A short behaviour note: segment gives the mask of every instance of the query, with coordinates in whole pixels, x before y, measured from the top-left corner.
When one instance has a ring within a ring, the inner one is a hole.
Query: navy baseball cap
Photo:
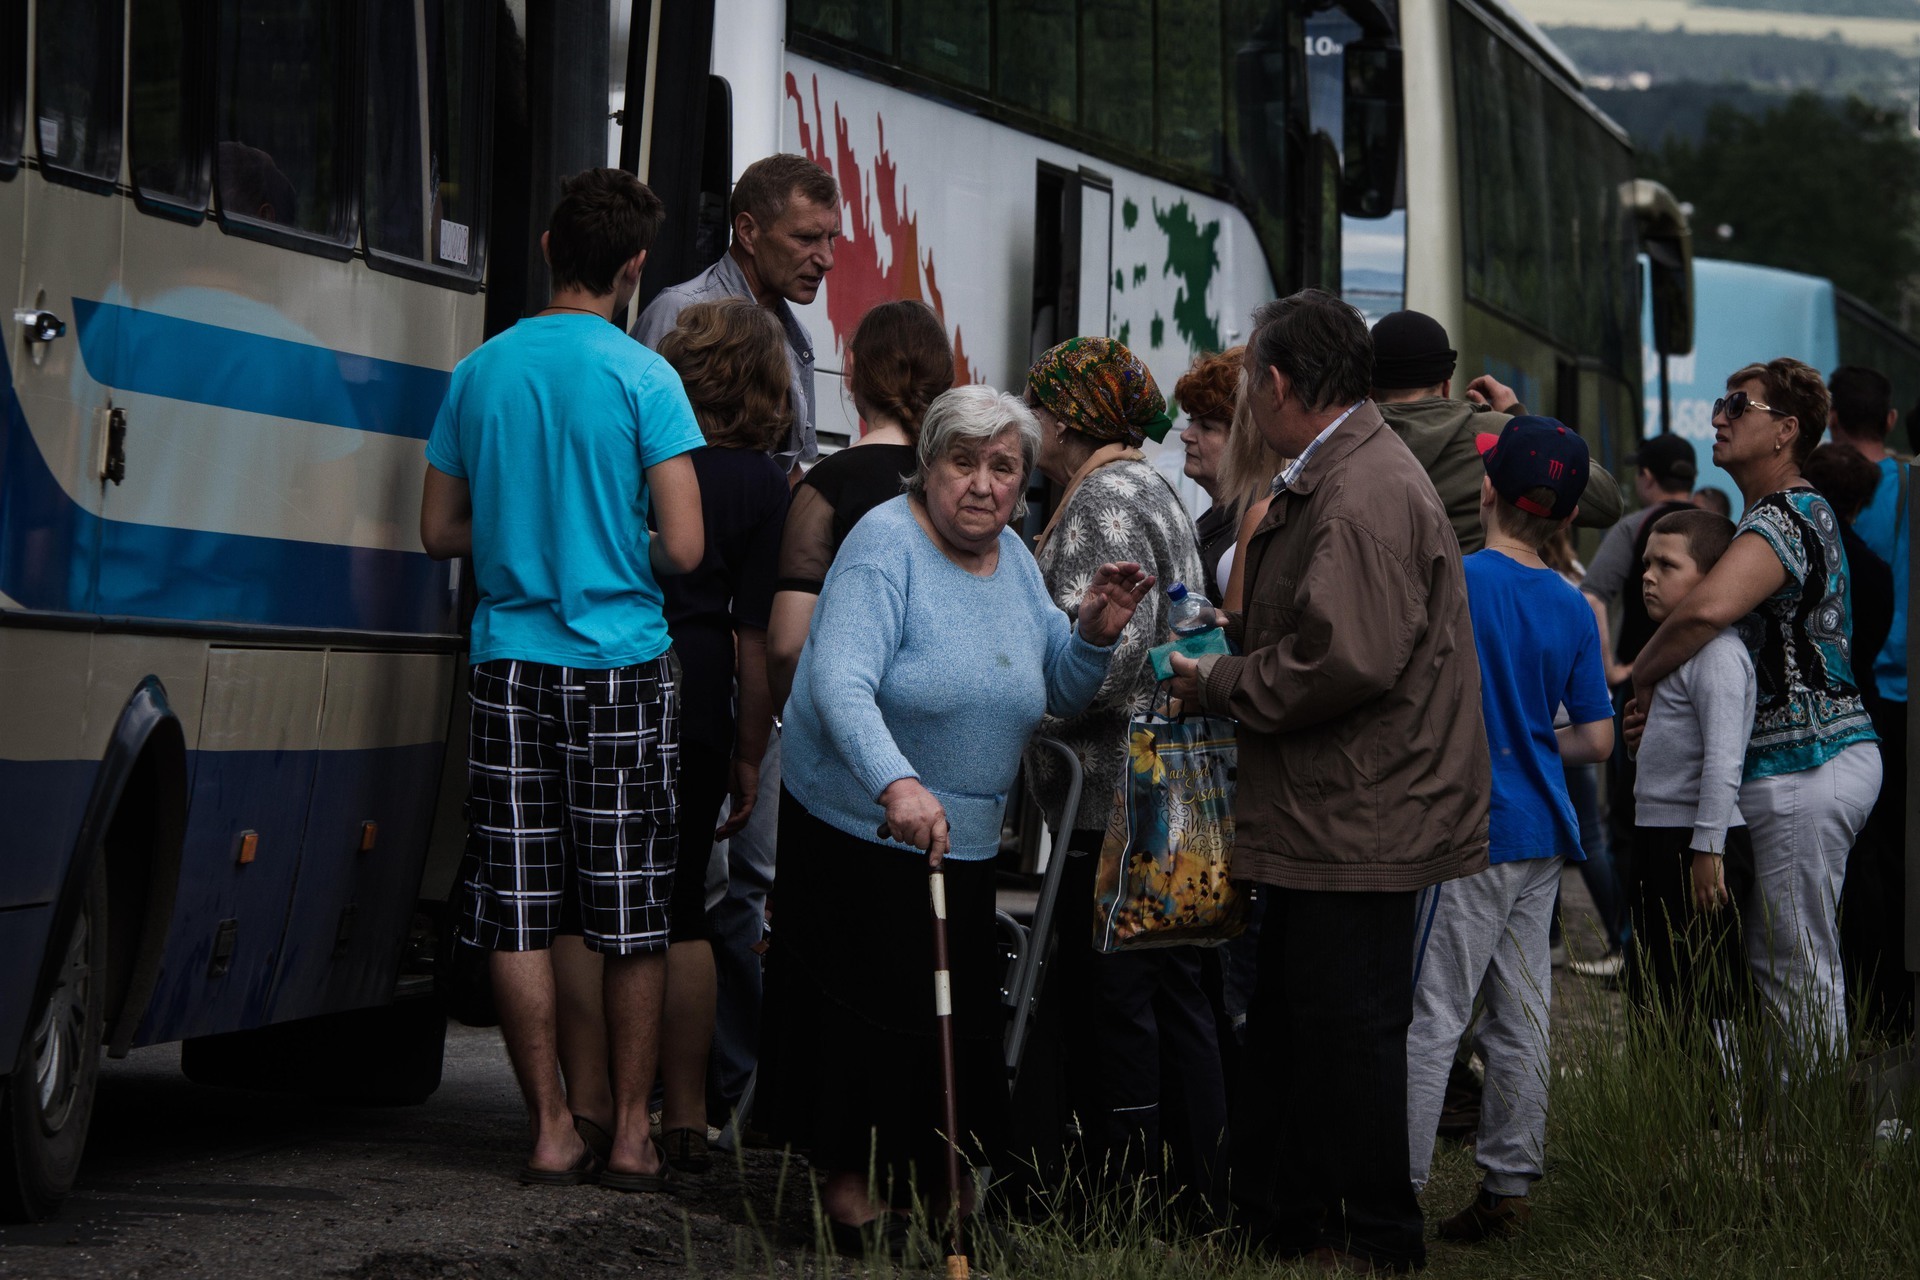
[[[1528,415],[1512,418],[1500,434],[1482,433],[1476,438],[1483,462],[1497,494],[1523,511],[1548,519],[1563,520],[1573,514],[1589,480],[1589,449],[1578,433],[1554,419]],[[1526,495],[1543,487],[1554,493],[1550,508]]]

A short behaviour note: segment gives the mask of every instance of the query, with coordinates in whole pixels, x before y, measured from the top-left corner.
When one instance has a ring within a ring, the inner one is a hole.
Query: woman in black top
[[[715,1019],[715,965],[706,910],[707,869],[714,842],[739,832],[752,812],[773,720],[764,656],[779,546],[789,503],[788,480],[768,453],[786,439],[791,415],[785,336],[771,312],[743,299],[689,306],[660,344],[660,354],[679,372],[708,445],[691,454],[700,487],[706,543],[705,559],[691,574],[662,579],[664,612],[682,668],[679,851],[670,903],[670,941],[661,1058],[664,1091],[663,1143],[668,1162],[687,1172],[707,1167],[706,1067]],[[721,803],[731,798],[730,816],[716,829]]]
[[[903,492],[904,478],[915,470],[915,448],[923,415],[933,399],[954,385],[954,359],[943,321],[923,302],[899,301],[878,305],[866,313],[847,345],[845,378],[864,429],[860,440],[814,465],[796,489],[781,544],[777,585],[768,637],[769,679],[775,708],[784,706],[808,631],[814,606],[838,548],[862,515]]]

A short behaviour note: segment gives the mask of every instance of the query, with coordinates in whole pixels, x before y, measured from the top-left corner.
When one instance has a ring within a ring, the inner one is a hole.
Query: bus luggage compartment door
[[[192,753],[192,790],[176,901],[158,983],[134,1043],[151,1044],[259,1025],[266,1018],[297,879],[314,780],[327,654],[320,650],[217,648],[210,649],[198,749]]]
[[[329,654],[311,804],[280,964],[265,1020],[274,1022],[384,1004],[392,997],[403,949],[419,899],[443,892],[445,885],[422,886],[422,873],[439,789],[456,658],[452,655],[333,651]]]

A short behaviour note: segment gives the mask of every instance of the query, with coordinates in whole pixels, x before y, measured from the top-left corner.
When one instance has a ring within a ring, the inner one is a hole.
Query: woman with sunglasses
[[[1665,621],[1635,660],[1627,732],[1634,746],[1654,687],[1725,628],[1736,625],[1753,655],[1759,690],[1738,805],[1752,836],[1756,867],[1753,901],[1741,904],[1749,964],[1761,995],[1806,1063],[1843,1063],[1848,1029],[1835,913],[1848,854],[1878,795],[1882,769],[1877,740],[1859,692],[1852,641],[1851,583],[1836,512],[1801,475],[1828,422],[1829,396],[1818,372],[1797,360],[1781,358],[1738,370],[1715,406],[1712,457],[1740,486],[1746,507],[1732,544],[1717,565]]]

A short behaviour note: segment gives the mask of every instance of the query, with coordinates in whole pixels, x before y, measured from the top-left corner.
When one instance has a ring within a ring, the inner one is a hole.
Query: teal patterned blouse
[[[1855,743],[1877,741],[1854,677],[1849,573],[1836,514],[1824,497],[1810,487],[1776,491],[1746,509],[1736,533],[1758,535],[1767,543],[1787,573],[1787,582],[1739,624],[1739,632],[1754,658],[1758,686],[1754,726],[1746,756],[1744,778],[1753,779],[1803,771],[1824,764]]]

